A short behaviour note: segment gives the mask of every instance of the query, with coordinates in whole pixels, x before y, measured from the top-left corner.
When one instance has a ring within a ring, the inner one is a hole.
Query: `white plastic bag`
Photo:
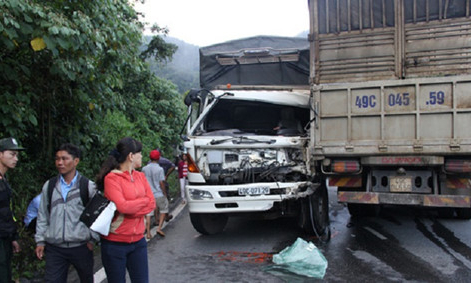
[[[99,215],[90,227],[90,229],[102,235],[107,236],[109,233],[111,222],[115,212],[116,208],[116,207],[115,203],[110,201],[109,203]]]

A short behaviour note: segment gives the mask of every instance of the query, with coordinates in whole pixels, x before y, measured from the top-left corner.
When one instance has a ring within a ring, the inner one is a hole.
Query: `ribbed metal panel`
[[[443,0],[327,0],[309,0],[311,19],[310,37],[311,43],[311,81],[315,84],[355,82],[379,80],[471,74],[471,35],[470,0],[447,1]]]
[[[423,77],[448,75],[467,74],[471,73],[471,21],[468,19],[452,19],[447,20],[428,22],[423,22],[415,24],[409,24],[405,25],[405,73],[406,77]]]
[[[319,56],[317,72],[319,82],[324,83],[341,81],[350,81],[379,80],[395,78],[395,63],[394,28],[382,28],[380,29],[371,30],[360,32],[346,32],[334,35],[330,34],[321,34],[319,40]]]

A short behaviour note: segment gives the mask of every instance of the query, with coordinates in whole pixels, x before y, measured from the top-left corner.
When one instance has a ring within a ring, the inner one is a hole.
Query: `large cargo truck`
[[[262,36],[231,41],[200,48],[200,89],[190,91],[184,101],[189,107],[189,115],[187,133],[184,137],[184,148],[188,161],[189,174],[186,188],[191,222],[196,230],[203,234],[214,234],[223,231],[229,217],[239,216],[264,218],[293,217],[305,231],[322,236],[328,235],[328,204],[326,188],[316,180],[308,160],[309,132],[306,126],[310,124],[309,53],[309,42],[303,38],[268,37]]]
[[[311,66],[312,120],[310,138],[314,170],[323,179],[328,179],[330,186],[338,186],[338,201],[346,203],[351,215],[375,215],[381,205],[408,205],[437,208],[440,215],[446,217],[471,218],[471,36],[470,0],[443,1],[439,0],[384,0],[380,1],[364,0],[309,0],[310,22]]]

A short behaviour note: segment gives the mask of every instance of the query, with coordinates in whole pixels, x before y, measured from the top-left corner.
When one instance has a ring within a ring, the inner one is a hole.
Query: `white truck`
[[[347,204],[351,215],[376,215],[382,205],[407,205],[436,208],[441,216],[471,219],[471,25],[469,0],[442,1],[390,0],[377,1],[363,0],[340,1],[322,0],[309,0],[311,60],[312,121],[310,135],[310,153],[315,162],[315,173],[322,179],[328,179],[330,185],[338,187],[338,201]]]
[[[322,236],[329,235],[328,203],[325,185],[321,187],[313,174],[308,154],[310,114],[309,63],[309,42],[302,38],[269,37],[261,36],[233,41],[200,48],[200,81],[202,89],[191,90],[185,99],[189,109],[187,133],[184,137],[184,149],[188,158],[189,174],[186,189],[191,221],[195,229],[203,234],[214,234],[223,231],[230,216],[260,217],[267,219],[281,217],[293,217],[305,231]]]

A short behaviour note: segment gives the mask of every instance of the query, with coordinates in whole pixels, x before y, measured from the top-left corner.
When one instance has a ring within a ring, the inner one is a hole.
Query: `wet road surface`
[[[438,218],[436,211],[399,207],[387,207],[382,209],[379,216],[357,219],[351,218],[346,207],[336,202],[335,191],[329,191],[330,199],[331,238],[327,244],[301,232],[293,219],[263,220],[249,220],[245,218],[231,218],[223,234],[211,236],[203,236],[194,230],[190,222],[186,206],[165,228],[166,238],[157,236],[148,242],[150,282],[322,282],[471,282],[471,221]],[[293,243],[299,237],[314,243],[321,251],[329,263],[323,280],[304,277],[274,268],[272,256]],[[269,273],[268,269],[280,271]]]

